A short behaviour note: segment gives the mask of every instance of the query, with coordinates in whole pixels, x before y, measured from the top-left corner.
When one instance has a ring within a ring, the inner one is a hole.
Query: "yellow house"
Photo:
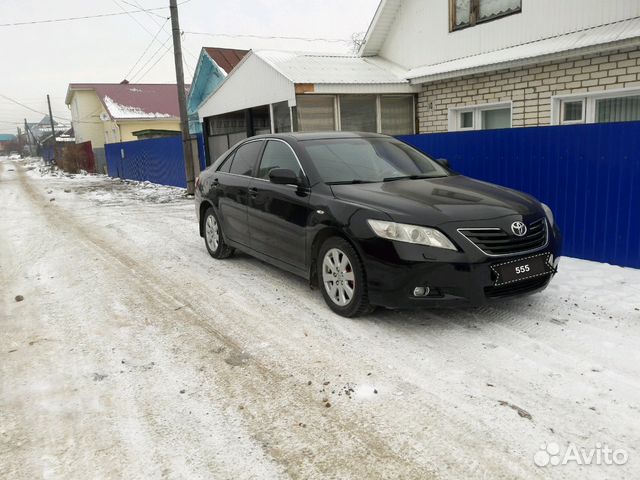
[[[66,103],[70,110],[76,143],[91,142],[98,169],[102,170],[105,164],[104,144],[138,140],[134,133],[144,131],[148,135],[151,130],[166,133],[175,131],[176,135],[180,134],[180,125],[177,86],[173,84],[134,84],[124,83],[118,84],[72,83],[67,88]]]

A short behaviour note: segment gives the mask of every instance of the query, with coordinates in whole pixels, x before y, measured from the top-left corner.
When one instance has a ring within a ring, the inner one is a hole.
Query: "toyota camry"
[[[469,178],[452,171],[445,160],[435,160],[396,138],[373,134],[335,132],[327,133],[295,133],[255,136],[236,145],[197,177],[195,200],[200,232],[210,256],[224,260],[238,250],[307,279],[311,285],[320,289],[329,308],[347,318],[367,313],[374,307],[405,308],[461,304],[480,305],[492,300],[529,294],[544,290],[557,271],[562,241],[551,209],[528,194]]]

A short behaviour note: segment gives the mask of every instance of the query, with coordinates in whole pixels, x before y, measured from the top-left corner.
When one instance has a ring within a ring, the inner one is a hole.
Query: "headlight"
[[[554,216],[552,211],[549,206],[543,203],[541,203],[543,209],[549,222],[550,226],[554,227]]]
[[[458,250],[449,239],[441,232],[435,229],[424,227],[397,223],[370,219],[368,223],[376,235],[382,238],[403,242],[453,250]]]

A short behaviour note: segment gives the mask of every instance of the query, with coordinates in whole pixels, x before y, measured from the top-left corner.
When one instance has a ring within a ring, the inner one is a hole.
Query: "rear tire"
[[[319,285],[326,303],[335,313],[345,317],[354,317],[366,314],[373,310],[369,303],[365,269],[357,253],[351,244],[343,238],[337,237],[331,237],[322,244],[317,259],[318,285]]]
[[[211,207],[206,210],[203,218],[204,236],[205,243],[207,250],[212,257],[218,259],[222,259],[230,257],[234,253],[234,249],[230,247],[225,243],[221,225],[213,208]]]

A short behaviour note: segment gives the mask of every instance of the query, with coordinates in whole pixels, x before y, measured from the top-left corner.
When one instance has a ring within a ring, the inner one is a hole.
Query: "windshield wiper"
[[[326,182],[327,185],[343,185],[358,184],[377,183],[376,181],[372,181],[353,179],[354,180],[340,181],[330,182]]]
[[[383,179],[383,182],[389,182],[399,180],[408,179],[415,180],[420,179],[424,179],[437,178],[436,176],[428,175],[407,175],[409,176],[388,177]]]

